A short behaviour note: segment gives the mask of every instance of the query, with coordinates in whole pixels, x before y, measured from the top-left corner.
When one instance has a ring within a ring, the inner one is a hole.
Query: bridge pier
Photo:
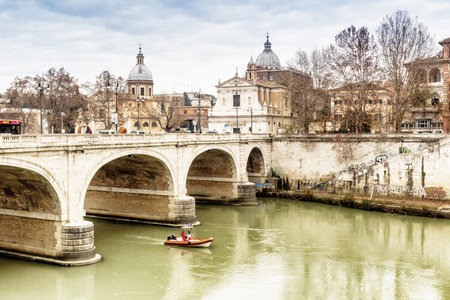
[[[237,185],[238,192],[238,196],[237,201],[233,204],[246,205],[257,205],[256,192],[256,187],[255,183],[249,182],[245,183],[242,183]]]
[[[62,248],[61,264],[74,266],[77,265],[84,265],[94,263],[100,261],[101,257],[99,254],[96,254],[96,249],[94,245],[94,226],[92,222],[88,221],[80,221],[82,222],[69,223],[62,226],[62,232],[61,236]]]
[[[0,253],[10,256],[25,259],[60,265],[67,266],[81,266],[95,263],[101,261],[101,256],[95,252],[93,222],[81,221],[74,223],[69,223],[62,225],[61,221],[40,220],[31,218],[4,216],[0,223],[6,231],[11,225],[16,231],[3,232],[1,237],[0,246]]]

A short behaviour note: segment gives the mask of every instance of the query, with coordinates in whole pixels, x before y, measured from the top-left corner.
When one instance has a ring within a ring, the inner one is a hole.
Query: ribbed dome
[[[267,40],[265,44],[265,48],[263,52],[257,57],[256,62],[256,66],[260,68],[269,69],[281,69],[281,65],[279,59],[276,54],[272,51],[271,47],[271,43],[269,41],[269,37],[267,34]]]
[[[139,47],[139,52],[137,56],[137,63],[130,72],[128,78],[128,80],[153,80],[152,74],[150,70],[144,63],[144,56],[141,51],[141,47]]]
[[[143,64],[136,64],[133,68],[129,74],[128,79],[129,80],[153,80],[152,74],[148,67]]]

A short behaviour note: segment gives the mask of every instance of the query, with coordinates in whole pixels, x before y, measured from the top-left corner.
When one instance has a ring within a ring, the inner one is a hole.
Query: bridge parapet
[[[134,143],[138,144],[143,143],[166,143],[189,142],[193,143],[198,142],[204,143],[211,142],[228,142],[247,141],[266,140],[271,138],[271,135],[267,134],[192,134],[184,133],[174,134],[168,134],[139,135],[135,134],[114,134],[110,135],[98,134],[60,134],[38,135],[0,135],[0,148],[4,148],[22,146],[55,145],[74,145],[79,144],[83,145],[111,143],[123,143],[125,144]]]

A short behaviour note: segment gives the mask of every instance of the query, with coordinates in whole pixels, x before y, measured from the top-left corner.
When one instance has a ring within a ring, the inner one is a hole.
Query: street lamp
[[[252,108],[250,105],[247,111],[247,112],[250,111],[251,115],[251,123],[250,132],[253,133],[253,115]]]
[[[235,84],[236,89],[235,91],[235,95],[233,95],[233,105],[236,109],[236,133],[240,133],[238,119],[238,110],[240,106],[240,94],[239,96],[238,92],[241,92],[237,90],[237,81]]]
[[[115,91],[116,97],[116,114],[115,118],[116,124],[116,133],[118,133],[118,93],[119,81],[117,78],[116,83]]]
[[[198,117],[197,132],[200,133],[201,133],[201,127],[200,127],[201,125],[200,120],[201,122],[200,118],[201,118],[200,112],[201,113],[200,111],[201,107],[201,89],[199,89],[199,93],[198,97],[199,95],[198,106]]]
[[[137,100],[138,112],[138,132],[140,129],[140,102],[142,102],[142,103],[146,100],[142,97],[140,100],[139,97],[137,97],[136,102]]]
[[[40,100],[40,133],[43,134],[43,107],[42,103],[43,91],[44,88],[42,80],[40,80],[38,85]],[[50,85],[47,85],[47,89],[49,86]]]

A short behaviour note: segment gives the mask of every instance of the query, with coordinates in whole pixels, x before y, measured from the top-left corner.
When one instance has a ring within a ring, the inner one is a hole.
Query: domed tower
[[[251,58],[247,65],[246,75],[246,79],[250,81],[255,81],[256,79],[256,65],[254,61],[252,56]]]
[[[271,43],[269,41],[269,36],[267,33],[267,40],[264,45],[265,47],[264,51],[257,57],[256,62],[256,67],[259,69],[273,69],[277,70],[281,69],[281,66],[280,61],[276,54],[272,51],[271,47]]]
[[[129,74],[127,83],[128,87],[129,93],[133,95],[142,97],[153,98],[153,79],[152,74],[150,70],[144,63],[144,56],[141,51],[141,47],[139,47],[139,52],[137,56],[137,62]]]

